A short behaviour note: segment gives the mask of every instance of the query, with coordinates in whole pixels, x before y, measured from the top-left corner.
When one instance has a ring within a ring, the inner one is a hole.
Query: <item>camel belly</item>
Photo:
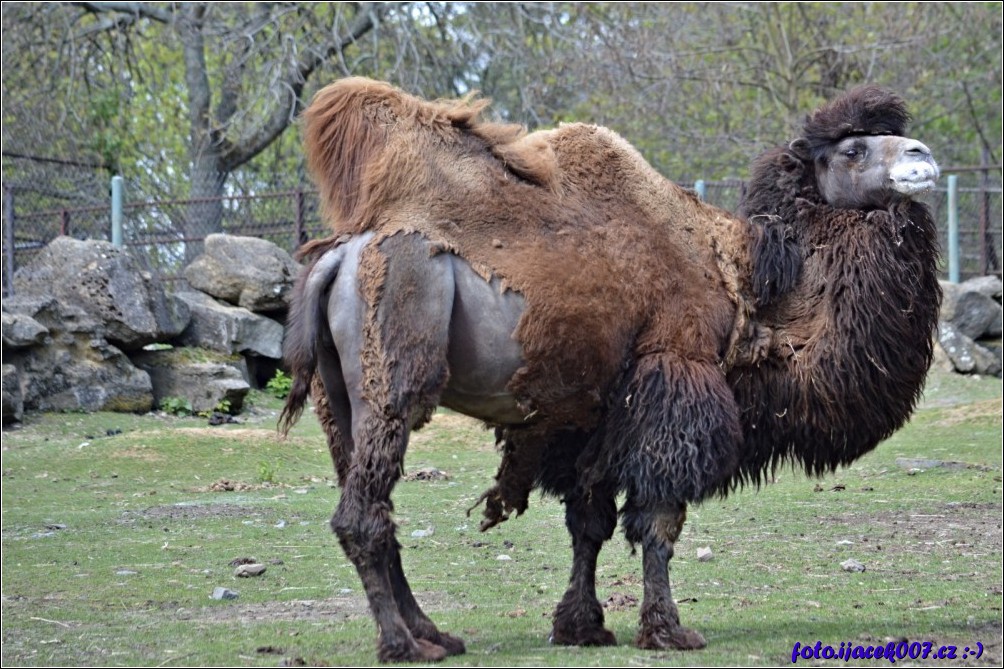
[[[466,261],[456,256],[451,256],[455,288],[449,331],[449,342],[447,356],[450,373],[448,384],[442,395],[441,402],[444,406],[487,422],[497,424],[522,424],[526,417],[507,387],[514,374],[524,365],[522,348],[514,335],[525,307],[523,296],[511,290],[502,290],[497,277],[487,281],[477,274]]]

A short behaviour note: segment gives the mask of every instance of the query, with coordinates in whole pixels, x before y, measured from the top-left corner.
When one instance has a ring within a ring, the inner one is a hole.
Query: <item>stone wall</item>
[[[262,385],[280,365],[285,306],[300,267],[283,249],[258,238],[212,235],[205,241],[205,252],[186,271],[186,280],[198,289],[171,295],[153,281],[128,252],[103,241],[81,241],[68,237],[59,237],[14,274],[14,297],[4,299],[2,313],[3,361],[3,424],[21,420],[25,411],[148,411],[166,397],[186,398],[196,412],[227,406],[231,412],[239,411],[249,387]]]

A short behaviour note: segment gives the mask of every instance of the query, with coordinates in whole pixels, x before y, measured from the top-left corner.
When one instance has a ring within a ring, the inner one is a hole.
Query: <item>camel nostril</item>
[[[927,158],[931,156],[931,150],[925,145],[918,141],[911,141],[904,149],[904,153],[909,156],[916,158]]]

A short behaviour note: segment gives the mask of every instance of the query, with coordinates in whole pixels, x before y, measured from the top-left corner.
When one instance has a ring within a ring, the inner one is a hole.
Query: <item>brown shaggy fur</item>
[[[445,325],[424,322],[422,304],[436,304],[434,290],[416,274],[441,252],[463,257],[478,273],[520,293],[526,304],[514,336],[522,347],[524,365],[508,383],[527,424],[496,426],[503,457],[496,485],[480,498],[487,506],[483,529],[524,510],[533,486],[563,497],[573,545],[572,581],[554,616],[554,641],[586,645],[615,643],[595,595],[596,556],[616,525],[616,494],[628,493],[622,513],[626,539],[643,547],[645,595],[637,644],[645,648],[700,648],[704,638],[680,625],[666,570],[690,503],[761,480],[786,462],[817,476],[856,459],[903,424],[915,406],[930,359],[939,303],[934,225],[925,206],[907,201],[868,210],[835,209],[822,200],[815,172],[830,145],[849,135],[902,134],[909,117],[902,99],[874,87],[858,88],[808,117],[801,140],[758,158],[739,217],[710,206],[658,175],[629,144],[608,129],[578,123],[528,135],[521,127],[481,121],[485,100],[424,102],[384,83],[348,78],[321,91],[305,114],[306,148],[336,238],[311,244],[318,258],[300,281],[291,307],[285,348],[295,381],[280,422],[287,430],[312,392],[344,493],[331,524],[360,573],[381,632],[380,659],[434,660],[464,651],[462,642],[439,632],[416,605],[402,573],[389,493],[399,475],[409,428],[423,424],[448,383]],[[314,376],[319,348],[330,344],[322,289],[337,274],[342,242],[365,232],[356,278],[366,312],[362,320],[362,391],[368,409],[358,429],[367,437],[354,453]]]
[[[800,464],[809,475],[822,475],[863,455],[905,423],[917,402],[933,353],[932,329],[936,326],[941,294],[936,274],[937,245],[935,225],[926,206],[906,201],[885,210],[862,211],[833,208],[824,203],[815,185],[814,165],[786,149],[774,149],[756,160],[740,211],[754,228],[783,222],[787,243],[801,255],[798,282],[758,310],[756,320],[772,332],[771,354],[758,364],[734,366],[728,376],[740,406],[745,444],[737,479],[758,481],[785,461]],[[803,133],[816,157],[829,144],[854,134],[903,134],[909,117],[904,103],[897,95],[865,85],[821,108],[806,120]]]
[[[741,239],[749,233],[739,221],[662,178],[622,139],[605,128],[576,124],[527,136],[517,127],[478,121],[483,102],[425,102],[379,82],[348,78],[324,89],[305,113],[306,146],[336,234],[375,230],[384,238],[416,231],[435,245],[465,258],[485,276],[493,275],[525,296],[527,308],[516,334],[527,362],[510,384],[526,415],[550,426],[595,424],[628,360],[684,360],[702,365],[709,380],[693,387],[704,396],[693,405],[679,407],[679,428],[712,427],[710,439],[722,440],[714,449],[697,448],[697,471],[710,474],[696,481],[676,480],[683,499],[696,500],[720,487],[727,464],[735,460],[739,434],[737,413],[718,366],[742,348],[735,342],[749,338],[746,270]],[[633,418],[654,435],[666,428],[661,402],[653,402],[636,409]],[[380,282],[376,274],[362,282]],[[637,248],[651,250],[638,258]],[[698,418],[687,411],[713,415]],[[368,377],[367,388],[379,381]]]

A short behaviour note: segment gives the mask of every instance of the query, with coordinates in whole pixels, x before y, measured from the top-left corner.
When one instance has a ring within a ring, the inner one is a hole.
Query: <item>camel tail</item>
[[[293,294],[288,315],[283,346],[284,362],[291,372],[293,380],[291,388],[279,418],[278,429],[285,436],[301,416],[310,391],[317,364],[316,346],[320,327],[326,325],[324,293],[334,280],[345,256],[345,246],[337,245],[322,254],[312,263],[302,270]]]

